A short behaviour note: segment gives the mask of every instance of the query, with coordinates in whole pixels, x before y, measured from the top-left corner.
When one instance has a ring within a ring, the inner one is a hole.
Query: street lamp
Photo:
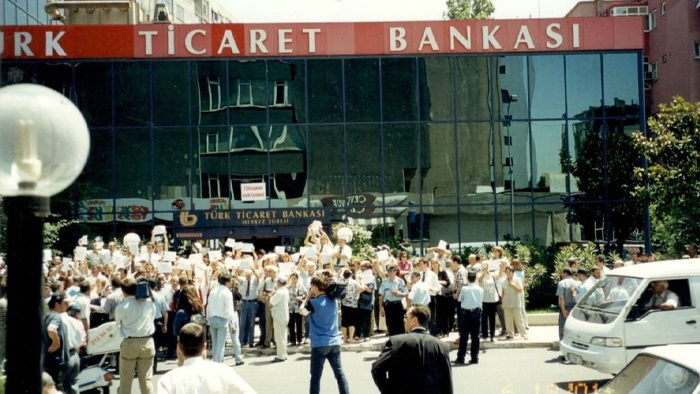
[[[49,214],[49,197],[70,186],[81,172],[86,162],[89,151],[89,134],[86,122],[78,109],[69,99],[55,91],[39,85],[17,84],[0,88],[0,190],[7,219],[7,289],[8,299],[6,361],[7,382],[6,393],[40,393],[42,389],[42,335],[44,302],[43,298],[44,280],[42,266],[43,234],[43,218]]]

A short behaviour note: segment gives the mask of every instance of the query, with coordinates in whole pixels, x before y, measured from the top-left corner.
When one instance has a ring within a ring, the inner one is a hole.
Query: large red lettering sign
[[[599,18],[566,18],[560,19],[405,22],[262,24],[210,24],[206,25],[166,24],[78,26],[0,26],[0,57],[6,59],[74,59],[95,58],[124,59],[220,57],[232,58],[249,57],[312,56],[391,55],[536,52],[608,50],[639,50],[644,48],[643,21],[641,17],[603,17]]]

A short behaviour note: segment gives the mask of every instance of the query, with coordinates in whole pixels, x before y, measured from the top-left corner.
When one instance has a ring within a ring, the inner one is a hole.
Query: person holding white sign
[[[347,238],[339,235],[338,239],[338,243],[333,250],[332,257],[335,261],[334,263],[336,271],[340,269],[348,266],[349,261],[352,256],[352,249],[347,243]]]

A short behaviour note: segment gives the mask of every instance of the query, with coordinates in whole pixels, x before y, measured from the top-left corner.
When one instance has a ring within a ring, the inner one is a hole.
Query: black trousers
[[[483,306],[481,326],[481,330],[482,338],[494,338],[496,330],[495,323],[496,313],[497,315],[498,302],[489,303],[484,301]]]
[[[437,311],[436,322],[438,335],[439,334],[447,335],[451,331],[451,327],[454,321],[454,301],[452,296],[443,296],[441,295],[436,297],[437,301]]]
[[[289,335],[289,341],[293,344],[300,344],[302,341],[302,326],[303,316],[299,313],[290,313],[290,317],[288,325]]]
[[[431,296],[430,299],[429,308],[431,313],[431,317],[429,325],[429,331],[432,336],[437,336],[438,331],[437,328],[437,317],[438,313],[437,308],[437,303],[436,296]]]
[[[464,361],[467,343],[470,337],[472,341],[470,351],[471,362],[478,362],[479,342],[479,335],[481,315],[481,310],[479,307],[478,309],[470,310],[461,309],[462,319],[462,324],[460,327],[460,335],[459,346],[457,356],[457,360]]]
[[[159,319],[155,319],[154,322],[155,330],[153,335],[155,350],[154,360],[153,367],[153,373],[155,374],[157,370],[157,366],[159,355],[159,349],[161,346],[165,346],[166,342],[166,338],[162,331],[163,327],[163,319],[161,318]]]
[[[384,303],[384,308],[387,327],[390,335],[396,335],[405,333],[404,322],[404,310],[401,301],[389,301]]]
[[[365,309],[357,308],[357,315],[356,336],[363,338],[370,338],[370,332],[371,322],[373,310]]]

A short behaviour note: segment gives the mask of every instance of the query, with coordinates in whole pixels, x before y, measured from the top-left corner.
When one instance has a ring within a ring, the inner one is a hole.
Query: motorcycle
[[[78,381],[80,393],[92,393],[109,394],[110,388],[114,375],[107,370],[111,360],[115,358],[120,350],[120,346],[122,339],[115,322],[108,322],[89,330],[86,356],[81,360],[81,370],[78,376]],[[94,364],[93,360],[100,360]],[[83,367],[83,359],[86,366]]]

